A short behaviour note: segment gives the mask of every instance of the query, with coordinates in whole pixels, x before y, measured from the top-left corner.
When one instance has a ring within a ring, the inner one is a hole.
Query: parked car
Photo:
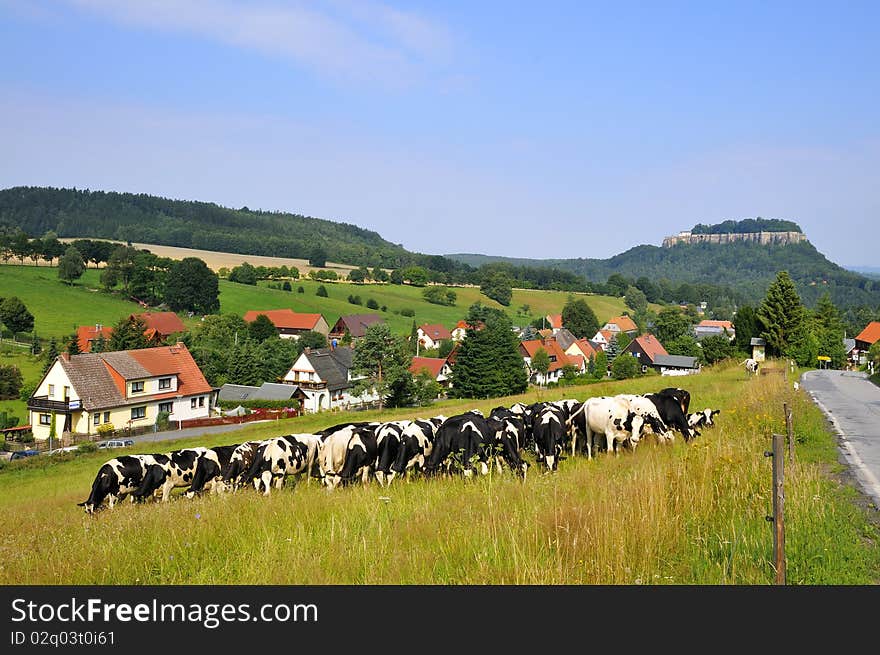
[[[11,456],[10,460],[22,459],[27,457],[39,455],[41,451],[35,450],[21,450],[19,451],[14,451]]]
[[[111,448],[116,448],[132,446],[135,442],[131,439],[112,439],[102,442],[98,442],[98,448],[102,449]]]

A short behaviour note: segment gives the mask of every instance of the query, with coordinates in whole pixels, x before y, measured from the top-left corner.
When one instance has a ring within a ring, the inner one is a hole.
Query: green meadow
[[[555,474],[545,474],[534,464],[523,482],[507,470],[474,479],[447,478],[400,480],[385,489],[373,482],[329,491],[312,481],[289,479],[283,489],[263,498],[249,489],[188,500],[176,494],[168,503],[122,504],[90,516],[75,504],[85,499],[106,453],[31,458],[0,468],[0,506],[6,519],[0,538],[0,584],[462,584],[769,585],[774,583],[772,525],[764,519],[772,510],[771,460],[765,456],[772,432],[784,432],[783,402],[792,407],[795,442],[794,463],[786,463],[785,506],[788,583],[798,585],[876,584],[880,579],[880,552],[875,510],[866,510],[858,493],[844,480],[835,442],[819,409],[780,374],[748,379],[741,368],[729,363],[674,382],[691,390],[692,409],[721,408],[716,425],[687,445],[680,437],[664,447],[647,438],[632,453],[566,458]],[[352,419],[388,419],[451,414],[476,407],[485,410],[515,402],[658,390],[671,382],[655,375],[639,379],[533,392],[523,396],[477,401],[445,401],[428,408],[351,414]],[[235,433],[162,443],[161,450],[197,445],[225,444],[295,432],[309,432],[347,419],[345,414],[331,413],[252,425]]]

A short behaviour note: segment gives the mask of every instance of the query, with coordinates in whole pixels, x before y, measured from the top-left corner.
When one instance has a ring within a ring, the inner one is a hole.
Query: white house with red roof
[[[327,336],[331,328],[321,313],[298,313],[286,307],[286,309],[264,310],[249,310],[244,315],[244,320],[249,323],[255,320],[260,315],[266,316],[275,326],[280,338],[287,338],[298,339],[302,333],[309,331],[317,332]]]
[[[444,326],[440,324],[425,324],[417,328],[417,337],[421,346],[428,349],[434,349],[439,347],[442,340],[452,340],[452,333]]]
[[[450,378],[451,368],[446,358],[432,358],[415,356],[408,370],[414,375],[427,371],[442,387],[447,388],[450,386]]]
[[[451,336],[450,338],[455,342],[459,342],[465,338],[467,329],[470,327],[466,320],[459,320],[454,328],[450,332]],[[483,323],[478,323],[475,329],[479,330],[483,328]]]
[[[606,350],[608,345],[614,337],[616,333],[609,330],[601,329],[589,340],[591,341],[603,350]]]
[[[540,385],[545,385],[551,382],[557,382],[562,376],[563,370],[566,365],[571,365],[575,367],[578,373],[583,373],[586,369],[586,360],[581,355],[569,355],[564,352],[559,344],[553,338],[542,340],[529,340],[520,342],[520,352],[529,373],[530,380]],[[532,366],[532,359],[540,349],[546,350],[550,363],[546,376],[534,370]]]
[[[48,440],[54,413],[56,421],[56,436],[61,437],[63,433],[96,434],[99,426],[110,425],[115,429],[148,427],[155,424],[160,412],[167,412],[171,421],[209,417],[217,393],[207,381],[185,345],[181,342],[174,345],[134,350],[70,355],[62,353],[42,378],[27,403],[34,439]]]
[[[629,334],[634,334],[638,332],[638,327],[632,318],[626,315],[621,315],[612,318],[601,327],[600,330],[611,332],[615,334],[622,332]]]

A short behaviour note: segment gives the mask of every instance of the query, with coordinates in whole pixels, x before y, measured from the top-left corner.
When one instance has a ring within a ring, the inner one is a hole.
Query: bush
[[[298,285],[297,293],[304,294],[305,292],[305,291],[304,287],[300,285],[299,287]]]
[[[96,432],[98,436],[104,438],[112,436],[115,432],[115,428],[112,423],[105,423],[100,425],[96,428]]]
[[[79,454],[83,454],[97,452],[98,450],[97,444],[93,442],[84,442],[79,444],[76,451]]]
[[[288,280],[285,280],[282,285],[282,290],[289,292],[292,290],[292,286]]]
[[[366,306],[371,309],[379,309],[379,305],[377,301],[371,298],[367,300]]]
[[[358,295],[349,295],[348,298],[348,302],[355,305],[362,305],[363,303],[361,297]]]
[[[316,296],[323,297],[328,297],[328,293],[324,285],[320,285],[317,289],[316,292]]]
[[[638,376],[640,372],[640,365],[638,359],[626,353],[615,358],[611,366],[611,373],[613,378],[617,380],[631,378]]]
[[[157,416],[156,423],[157,428],[161,431],[164,431],[168,429],[170,425],[170,412],[159,412]]]
[[[415,312],[413,309],[409,308],[405,308],[400,310],[400,315],[408,317],[413,317],[415,316]]]

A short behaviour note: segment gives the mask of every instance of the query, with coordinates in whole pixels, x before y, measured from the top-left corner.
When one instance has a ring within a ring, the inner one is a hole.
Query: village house
[[[705,319],[696,324],[693,329],[694,335],[697,340],[701,340],[708,336],[727,336],[730,341],[735,340],[735,329],[732,322],[728,320],[715,320]]]
[[[353,314],[341,316],[339,318],[329,331],[328,337],[332,340],[341,341],[347,332],[353,340],[361,338],[365,335],[367,328],[373,325],[384,322],[383,318],[376,314]]]
[[[309,331],[317,332],[326,336],[330,333],[329,326],[322,314],[308,313],[297,313],[290,309],[276,309],[278,310],[248,311],[244,314],[244,320],[249,323],[253,321],[260,315],[266,316],[275,325],[279,338],[298,339],[302,333]]]
[[[408,369],[414,376],[426,371],[440,384],[443,389],[449,389],[451,385],[451,381],[450,377],[451,371],[451,366],[447,358],[435,358],[421,357],[415,356]]]
[[[546,329],[550,329],[552,332],[554,334],[563,327],[563,323],[562,314],[549,314],[544,317],[546,322]]]
[[[62,353],[40,381],[27,403],[34,438],[40,440],[49,439],[53,413],[56,418],[56,434],[59,438],[65,433],[95,435],[100,426],[110,426],[114,429],[150,427],[161,412],[167,413],[171,422],[210,417],[216,392],[208,383],[185,345],[180,342],[175,345],[134,350],[72,355]]]
[[[634,338],[621,352],[619,356],[623,354],[628,353],[637,358],[641,366],[642,372],[646,372],[649,367],[655,366],[655,359],[659,356],[668,356],[668,353],[663,346],[655,336],[651,334],[646,334]]]
[[[871,321],[855,338],[855,355],[856,361],[860,364],[865,364],[867,361],[867,354],[870,347],[880,339],[880,322],[876,321]]]
[[[592,356],[594,359],[598,351],[598,347],[586,339],[580,339],[573,342],[569,347],[565,349],[565,353],[570,356],[578,356],[583,357],[585,361],[589,361]]]
[[[160,344],[172,335],[180,334],[186,331],[186,327],[178,316],[173,312],[146,312],[139,314],[130,314],[128,319],[137,318],[143,321],[145,325],[144,335],[149,343]],[[93,325],[78,326],[76,332],[79,349],[82,354],[92,352],[93,343],[101,336],[108,345],[113,333],[112,327],[97,323]]]
[[[686,375],[700,372],[700,366],[696,357],[680,355],[665,355],[659,354],[654,356],[653,367],[659,371],[662,375]]]
[[[574,366],[579,374],[586,371],[586,361],[581,355],[569,355],[564,352],[558,342],[551,338],[543,341],[539,340],[524,341],[520,343],[520,352],[529,373],[529,379],[536,384],[543,386],[551,382],[558,382],[562,376],[564,367],[568,365]],[[534,370],[532,366],[532,360],[537,352],[542,348],[547,352],[550,362],[546,376]]]
[[[456,325],[451,331],[451,339],[455,342],[459,342],[465,338],[467,330],[469,326],[466,320],[459,320]],[[481,321],[476,327],[477,330],[481,330],[484,326]]]
[[[616,334],[609,330],[601,329],[589,340],[592,342],[603,350],[607,350],[607,347]]]
[[[227,383],[221,386],[219,390],[218,400],[225,403],[263,401],[277,402],[282,401],[297,401],[301,406],[305,399],[305,394],[298,386],[279,383],[264,382],[261,386],[240,385]]]
[[[638,327],[635,323],[632,318],[626,315],[620,315],[612,318],[601,327],[599,331],[607,331],[616,334],[623,332],[634,336],[638,331]]]
[[[304,394],[303,410],[311,413],[335,409],[350,409],[373,404],[380,398],[375,392],[368,392],[358,396],[352,394],[352,386],[359,378],[352,376],[353,348],[345,346],[338,346],[329,348],[312,349],[307,347],[296,360],[283,379],[284,384],[298,385]]]
[[[451,340],[452,336],[451,332],[441,324],[425,324],[417,328],[417,336],[419,344],[423,347],[429,349],[439,348],[441,340]]]

